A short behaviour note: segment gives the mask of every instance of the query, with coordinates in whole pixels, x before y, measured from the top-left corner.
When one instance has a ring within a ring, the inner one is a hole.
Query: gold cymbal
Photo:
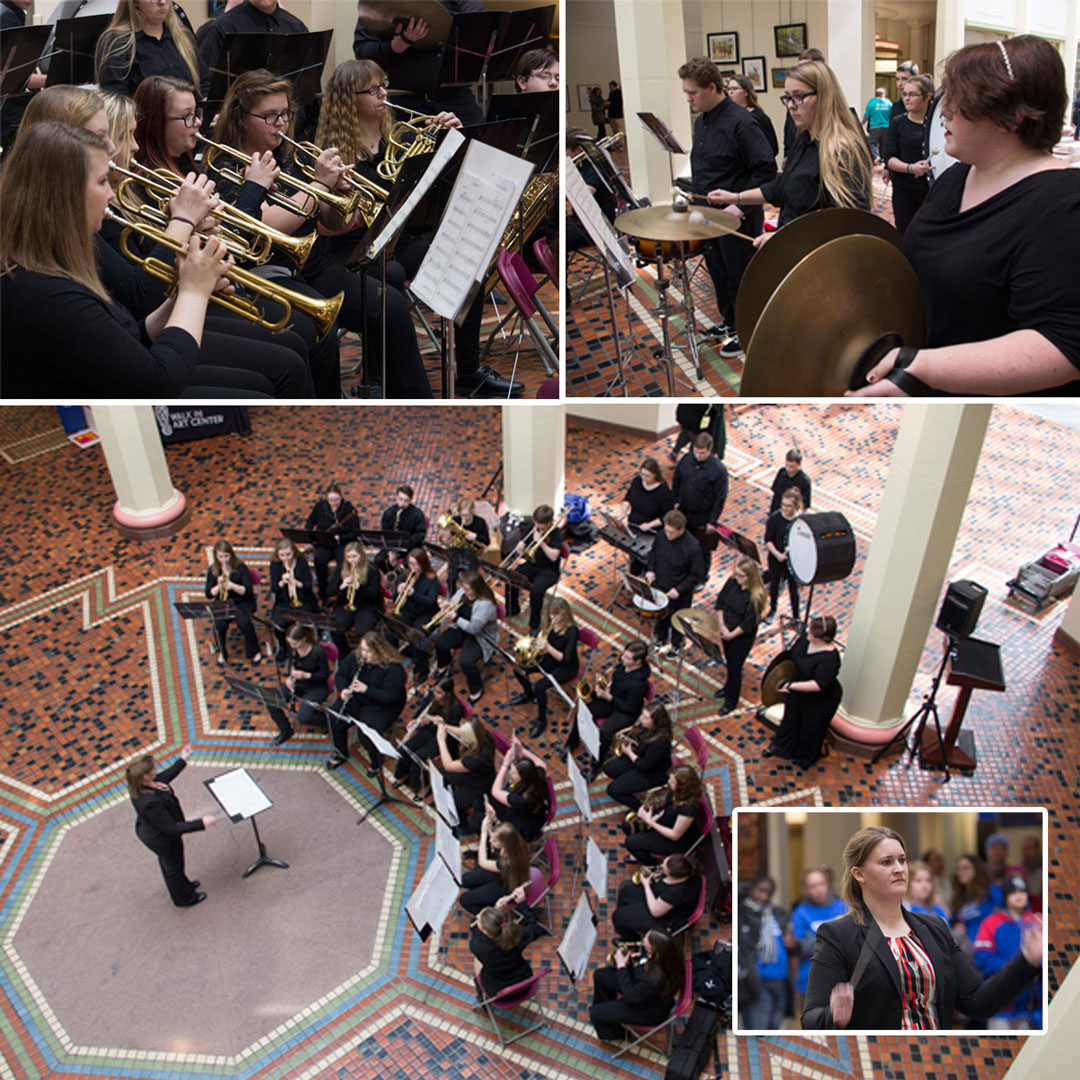
[[[778,230],[754,255],[747,267],[738,290],[734,315],[736,333],[743,344],[751,340],[758,319],[775,290],[793,267],[807,254],[833,239],[848,235],[866,235],[877,236],[901,248],[901,236],[895,228],[883,219],[862,210],[830,208],[803,215]]]
[[[661,204],[628,211],[618,216],[614,224],[620,231],[641,239],[674,242],[712,239],[738,231],[740,221],[724,211],[704,206],[690,206],[686,212],[673,210],[670,204]],[[704,216],[706,220],[695,224],[688,219],[695,211]]]
[[[794,680],[795,670],[795,663],[789,651],[785,650],[771,660],[763,676],[761,690],[761,703],[766,708],[785,699],[786,693],[779,690],[779,685]]]
[[[919,348],[925,342],[925,314],[922,293],[914,270],[894,244],[875,236],[860,235],[837,238],[806,255],[785,277],[764,308],[747,348],[740,388],[740,396],[787,397],[842,397],[862,352],[876,339],[887,332],[898,333],[904,345]]]
[[[715,640],[719,632],[719,624],[717,618],[712,612],[703,609],[692,608],[678,610],[672,617],[672,624],[678,632],[685,633],[688,626],[696,633],[711,640]]]
[[[381,0],[371,2],[359,1],[358,14],[368,32],[384,40],[391,40],[393,32],[393,21],[399,17],[407,20],[411,18],[423,18],[428,24],[428,34],[418,42],[410,46],[411,51],[423,51],[436,49],[448,41],[452,17],[445,7],[436,0],[398,0],[393,5]]]

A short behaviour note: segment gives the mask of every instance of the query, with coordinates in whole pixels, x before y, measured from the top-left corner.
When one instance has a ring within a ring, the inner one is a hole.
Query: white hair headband
[[[1010,79],[1011,80],[1015,81],[1015,77],[1013,71],[1010,60],[1003,42],[999,40],[996,43],[999,49]]]

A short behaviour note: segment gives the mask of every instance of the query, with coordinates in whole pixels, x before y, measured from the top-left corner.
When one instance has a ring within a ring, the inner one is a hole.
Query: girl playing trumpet
[[[620,938],[636,938],[653,928],[672,932],[685,925],[695,908],[700,892],[700,877],[689,858],[679,852],[666,857],[657,869],[641,871],[639,884],[632,880],[623,881],[619,888],[616,908],[612,914],[612,924]]]
[[[282,538],[273,544],[270,571],[270,588],[274,603],[271,615],[278,644],[277,658],[279,662],[285,660],[286,640],[286,630],[294,621],[293,615],[300,611],[312,613],[315,609],[314,592],[311,570],[308,563],[295,544],[290,540]]]
[[[246,565],[237,558],[230,543],[220,539],[213,547],[213,562],[207,573],[204,591],[207,599],[229,601],[235,605],[235,615],[214,620],[214,632],[218,647],[217,664],[224,666],[227,662],[227,633],[230,622],[235,622],[243,637],[247,658],[256,666],[262,659],[256,632],[251,620],[256,608],[256,595],[250,572]]]
[[[352,540],[344,547],[344,565],[332,573],[327,592],[327,598],[336,627],[330,635],[341,657],[349,651],[347,636],[348,630],[354,630],[360,638],[377,626],[383,605],[379,571],[369,560],[361,543]]]

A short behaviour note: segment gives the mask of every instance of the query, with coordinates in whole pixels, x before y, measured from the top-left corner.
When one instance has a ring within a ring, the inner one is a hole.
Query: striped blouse
[[[899,967],[902,997],[902,1030],[935,1030],[940,1028],[937,1014],[936,997],[937,993],[935,972],[930,958],[914,934],[909,932],[901,936],[888,937],[887,941]]]

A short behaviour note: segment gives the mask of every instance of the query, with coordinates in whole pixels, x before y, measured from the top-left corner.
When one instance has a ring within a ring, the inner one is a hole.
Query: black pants
[[[286,698],[293,697],[299,701],[297,716],[298,723],[325,727],[325,715],[314,706],[325,701],[327,694],[327,685],[297,687],[297,691],[289,691],[286,685],[282,684],[281,689]],[[268,705],[268,712],[282,735],[292,736],[293,728],[284,709]]]
[[[755,251],[752,244],[732,236],[725,236],[705,244],[705,262],[716,292],[718,309],[724,323],[733,327],[736,296],[747,266]],[[760,235],[763,229],[764,213],[761,207],[746,210],[739,232],[745,236],[754,237]]]
[[[691,827],[679,841],[672,841],[652,829],[647,828],[643,831],[635,832],[629,831],[629,826],[624,822],[624,830],[626,834],[624,845],[631,856],[641,863],[648,865],[656,865],[669,855],[676,853],[685,853],[698,834]]]
[[[669,602],[666,610],[656,621],[656,640],[662,643],[667,642],[670,632],[671,644],[676,648],[680,648],[684,639],[684,635],[672,627],[671,617],[678,611],[692,606],[693,589],[684,592],[680,592],[675,599],[668,598]]]
[[[236,606],[235,623],[243,638],[245,646],[245,652],[248,659],[255,657],[259,652],[257,635],[251,619],[252,611]],[[220,652],[227,660],[227,640],[228,628],[233,618],[214,620],[214,629]]]
[[[726,667],[726,677],[722,692],[723,705],[726,710],[734,708],[737,704],[741,695],[743,668],[756,636],[743,633],[733,639],[721,641]]]
[[[379,622],[379,613],[377,609],[368,607],[359,607],[354,611],[349,611],[345,606],[339,606],[330,613],[336,627],[331,633],[331,638],[338,650],[339,657],[343,657],[350,650],[346,634],[351,628],[359,637],[376,628]]]
[[[640,940],[647,931],[655,929],[668,930],[668,923],[663,919],[653,916],[649,910],[645,895],[644,887],[628,880],[622,882],[618,890],[617,905],[612,915],[613,926],[619,937],[625,940]]]
[[[182,839],[178,839],[172,843],[163,842],[160,846],[145,845],[157,856],[162,874],[172,902],[178,906],[186,906],[193,900],[196,892],[194,885],[188,878],[185,871],[185,857]]]
[[[426,762],[439,755],[439,750],[434,724],[423,724],[403,744],[411,753],[402,753],[395,766],[395,778],[408,784],[414,791],[420,791],[425,781],[425,771],[419,762]]]
[[[603,765],[603,771],[613,779],[606,790],[609,796],[631,810],[636,810],[642,805],[638,795],[663,782],[663,778],[656,778],[638,770],[634,762],[627,757],[619,756],[608,759]]]
[[[773,749],[777,755],[793,761],[799,768],[806,769],[813,765],[821,756],[831,720],[840,704],[842,697],[842,689],[838,683],[828,690],[812,692],[792,692],[788,694],[781,725],[773,739]]]
[[[537,704],[537,724],[545,724],[547,718],[548,696],[553,690],[552,684],[546,676],[537,673],[537,669],[530,670],[539,676],[531,681],[528,675],[515,670],[514,675],[521,686],[523,693]],[[554,679],[561,685],[570,682],[576,675],[578,671],[562,667],[555,667],[551,673]]]
[[[426,635],[414,644],[410,642],[400,646],[400,639],[385,626],[383,633],[400,649],[402,655],[413,661],[413,676],[417,683],[424,682],[428,678],[430,667],[430,655],[432,648],[432,643]],[[424,624],[434,616],[435,612],[426,612],[407,617],[403,614],[398,619],[415,629],[423,631]]]
[[[797,582],[791,574],[788,561],[778,561],[770,555],[768,559],[769,579],[769,614],[776,613],[779,592],[782,582],[786,581],[790,600],[793,619],[798,620],[799,616],[799,587]]]
[[[215,314],[221,309],[213,304],[206,315],[198,364],[242,370],[262,377],[269,382],[274,398],[310,398],[314,396],[314,387],[308,364],[308,349],[302,337],[290,329],[275,335],[263,327],[237,317]]]
[[[441,668],[447,667],[452,661],[452,650],[458,649],[458,662],[466,678],[470,694],[479,694],[484,687],[480,667],[484,653],[476,638],[456,627],[448,627],[434,641],[437,665]]]
[[[669,1015],[672,1003],[660,1000],[641,1003],[620,998],[618,969],[614,967],[603,967],[595,969],[593,983],[593,1000],[589,1012],[590,1019],[600,1039],[607,1041],[616,1041],[622,1038],[625,1025],[654,1026],[663,1022]]]
[[[527,563],[520,570],[531,582],[529,593],[530,606],[529,621],[529,633],[535,636],[540,628],[544,596],[547,590],[559,581],[559,571],[545,567],[537,567],[534,563]],[[520,590],[508,585],[507,594],[507,602],[508,614],[512,616],[520,613]]]
[[[343,544],[335,548],[319,546],[315,546],[313,550],[313,559],[317,590],[320,601],[325,605],[327,599],[326,595],[328,586],[329,566],[330,561],[337,561],[339,568],[343,562]]]
[[[632,726],[639,717],[628,714],[614,711],[610,702],[603,699],[596,698],[591,704],[591,711],[598,724],[600,736],[600,758],[601,762],[607,759],[611,752],[613,741],[618,733]]]
[[[499,873],[478,868],[462,874],[461,884],[465,889],[460,898],[460,904],[465,910],[474,915],[478,914],[483,908],[494,905],[507,891]]]
[[[895,224],[898,231],[903,235],[915,214],[925,199],[929,188],[914,192],[900,189],[894,182],[892,192],[892,199]]]

